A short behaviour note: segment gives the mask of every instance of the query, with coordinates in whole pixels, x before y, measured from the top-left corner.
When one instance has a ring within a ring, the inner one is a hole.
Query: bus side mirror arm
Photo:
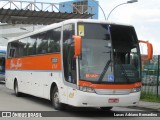
[[[75,58],[81,55],[82,51],[82,40],[81,36],[77,36],[73,35],[74,43],[74,58]]]
[[[152,44],[147,41],[139,40],[139,43],[145,43],[147,46],[148,51],[147,49],[148,55],[148,60],[151,60],[153,57],[153,48]]]

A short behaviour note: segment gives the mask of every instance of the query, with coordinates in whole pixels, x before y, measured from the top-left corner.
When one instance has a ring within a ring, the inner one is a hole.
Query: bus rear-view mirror
[[[81,55],[82,51],[82,38],[79,36],[73,36],[74,42],[74,57],[77,57]]]
[[[147,49],[148,54],[148,58],[147,56],[148,60],[151,60],[153,57],[153,48],[152,44],[147,41],[139,40],[140,43],[145,43],[147,46],[148,51]]]

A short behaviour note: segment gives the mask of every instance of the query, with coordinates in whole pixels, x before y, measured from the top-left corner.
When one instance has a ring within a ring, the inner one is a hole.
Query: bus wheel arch
[[[54,82],[53,82],[50,89],[50,99],[52,102],[52,92],[55,87],[57,87],[57,84]]]
[[[54,108],[57,110],[62,110],[64,108],[64,104],[60,102],[59,93],[58,87],[56,83],[52,83],[50,91],[50,99]]]
[[[15,90],[15,87],[18,82],[17,83],[17,78],[15,78],[14,81],[13,87]]]
[[[14,80],[14,87],[15,95],[18,97],[22,96],[21,95],[21,94],[18,89],[19,87],[18,86],[18,82],[16,77]]]

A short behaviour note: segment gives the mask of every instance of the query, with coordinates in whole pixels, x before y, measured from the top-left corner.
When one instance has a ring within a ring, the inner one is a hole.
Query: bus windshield
[[[136,35],[134,30],[133,27],[123,26],[113,25],[101,24],[83,23],[79,23],[78,26],[78,34],[82,36],[82,54],[80,58],[79,57],[80,75],[80,80],[82,80],[99,83],[133,83],[139,81],[140,81],[140,68],[139,49]]]
[[[139,46],[137,38],[135,31],[133,27],[117,25],[112,25],[110,29],[112,38],[112,42],[113,48],[112,46],[113,51],[114,65],[114,72],[115,82],[122,83],[132,83],[141,81],[140,76],[141,76],[140,67],[140,53]]]

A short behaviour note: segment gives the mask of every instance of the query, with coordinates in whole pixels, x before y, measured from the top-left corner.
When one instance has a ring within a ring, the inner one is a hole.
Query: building
[[[60,12],[75,13],[84,13],[93,14],[95,15],[90,18],[91,19],[98,19],[98,6],[99,2],[95,0],[74,0],[72,1],[62,2],[59,4],[59,8]]]
[[[93,15],[91,14],[84,14],[80,13],[80,9],[72,6],[75,9],[72,11],[79,11],[77,14],[63,13],[58,9],[59,3],[50,3],[52,2],[47,3],[47,2],[43,0],[43,2],[38,2],[41,0],[32,0],[20,1],[8,0],[10,1],[5,0],[1,0],[0,3],[0,46],[7,46],[8,40],[14,37],[16,37],[38,29],[46,25],[54,23],[60,22],[67,19],[88,18]],[[89,11],[88,7],[84,7],[91,3],[89,2],[76,2],[75,5],[79,7],[78,3],[79,4],[85,4],[87,5],[83,5],[84,9],[88,11]]]

